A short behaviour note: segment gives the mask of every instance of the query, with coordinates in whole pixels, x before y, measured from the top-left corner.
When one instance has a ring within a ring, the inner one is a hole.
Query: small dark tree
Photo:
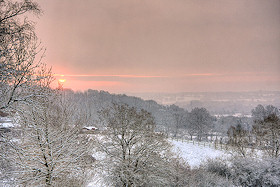
[[[255,120],[255,124],[253,127],[253,132],[256,136],[259,142],[261,148],[265,150],[268,155],[272,157],[279,157],[280,153],[280,121],[279,116],[278,116],[274,113],[269,115],[262,120]]]
[[[184,118],[186,114],[186,112],[181,108],[175,105],[171,105],[169,108],[170,111],[172,116],[174,119],[174,137],[178,137],[177,136],[179,129],[183,127],[184,123]]]
[[[229,145],[231,145],[234,151],[244,157],[246,157],[248,151],[247,150],[249,141],[248,140],[249,136],[249,132],[244,129],[241,125],[240,122],[236,127],[232,126],[229,129],[227,133],[227,134],[229,138]]]
[[[194,132],[197,134],[199,142],[200,140],[201,142],[202,136],[207,135],[209,131],[213,125],[213,121],[214,119],[207,110],[208,109],[202,108],[194,108],[189,114],[188,119],[189,125],[188,127],[189,131]]]

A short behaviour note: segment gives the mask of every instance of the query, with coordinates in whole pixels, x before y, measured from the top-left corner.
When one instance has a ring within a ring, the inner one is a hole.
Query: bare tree
[[[261,105],[259,105],[254,109],[252,110],[252,114],[254,122],[253,129],[253,134],[255,135],[256,139],[256,145],[260,148],[266,151],[267,154],[272,157],[278,157],[280,154],[280,130],[279,109],[272,105],[269,105],[265,107]]]
[[[174,119],[174,137],[177,137],[178,131],[179,129],[183,127],[185,121],[184,121],[186,113],[183,109],[175,105],[171,105],[169,108],[170,111]]]
[[[274,157],[276,158],[280,156],[280,120],[279,116],[275,113],[267,115],[263,120],[257,120],[255,121],[255,125],[253,127],[253,132],[256,136],[260,148],[265,150],[265,151],[270,157]]]
[[[16,129],[19,133],[15,137],[12,129],[11,133],[1,133],[1,147],[0,159],[1,163],[5,163],[9,170],[3,169],[1,164],[1,176],[3,171],[13,181],[15,185],[36,186],[65,186],[74,185],[79,186],[84,185],[85,179],[85,169],[88,164],[84,165],[84,156],[88,154],[87,146],[88,142],[79,135],[80,129],[76,128],[76,124],[72,117],[73,112],[71,107],[64,107],[61,97],[57,97],[49,87],[52,78],[51,73],[41,61],[44,51],[37,39],[33,22],[24,16],[29,14],[38,15],[42,12],[37,3],[31,0],[0,0],[0,103],[0,111],[17,111],[13,117],[19,119],[20,128]]]
[[[252,115],[253,119],[255,122],[260,121],[262,121],[270,115],[273,114],[279,115],[279,111],[276,107],[272,105],[268,105],[265,107],[262,105],[258,105],[257,107],[252,110]]]
[[[20,117],[21,131],[22,135],[16,142],[14,137],[6,138],[1,143],[6,145],[0,147],[7,147],[6,152],[1,152],[0,157],[7,160],[12,166],[11,174],[14,179],[15,184],[18,184],[30,186],[66,186],[71,184],[75,186],[83,186],[87,181],[87,173],[90,174],[91,165],[84,160],[89,154],[90,149],[89,142],[79,134],[80,129],[73,126],[71,119],[71,113],[65,111],[62,105],[59,105],[58,99],[57,99],[36,107],[26,107],[26,112]]]
[[[150,113],[125,105],[120,105],[114,104],[113,107],[108,110],[103,110],[101,113],[101,120],[105,122],[107,129],[105,136],[100,142],[101,149],[107,154],[107,161],[105,165],[107,167],[111,184],[117,186],[168,186],[170,183],[170,177],[171,175],[168,161],[170,157],[167,153],[170,151],[169,144],[164,139],[163,135],[154,132],[155,126],[154,120]]]
[[[188,127],[189,131],[193,133],[194,132],[197,134],[199,142],[200,141],[201,141],[203,135],[207,135],[213,124],[213,118],[205,108],[194,108],[189,114],[188,119],[189,125]]]
[[[240,122],[236,127],[232,126],[229,128],[227,133],[229,138],[229,142],[227,142],[231,145],[234,152],[237,153],[243,157],[246,157],[249,151],[248,152],[249,144],[249,132],[242,127]]]
[[[36,15],[40,15],[41,11],[37,3],[36,3],[31,0],[16,1],[8,0],[2,0],[0,3],[0,96],[1,94],[0,103],[0,110],[4,110],[11,109],[15,110],[17,109],[14,104],[19,102],[32,103],[32,99],[36,96],[41,97],[42,94],[38,88],[42,82],[41,80],[50,77],[50,73],[41,62],[41,58],[43,55],[44,50],[41,48],[34,31],[34,24],[26,18],[22,17],[28,13],[32,13]]]

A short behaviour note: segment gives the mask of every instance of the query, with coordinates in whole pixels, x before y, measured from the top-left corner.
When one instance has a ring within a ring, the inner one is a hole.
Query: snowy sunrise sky
[[[151,92],[197,92],[220,91],[280,91],[280,0],[46,0],[37,0],[44,12],[40,18],[35,20],[38,37],[47,50],[44,62],[51,67],[57,79],[55,85],[58,79],[65,79],[63,87],[75,90],[97,89],[116,93]]]

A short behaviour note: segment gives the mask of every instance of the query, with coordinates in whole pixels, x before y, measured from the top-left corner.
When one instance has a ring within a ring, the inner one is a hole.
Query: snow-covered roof
[[[87,126],[82,128],[85,128],[83,129],[92,130],[97,130],[99,128],[92,126]]]

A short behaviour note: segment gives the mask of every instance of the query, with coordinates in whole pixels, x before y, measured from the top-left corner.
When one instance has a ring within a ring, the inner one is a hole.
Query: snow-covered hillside
[[[203,143],[197,144],[198,143],[193,144],[192,142],[183,141],[179,140],[175,140],[169,139],[169,141],[173,146],[173,150],[174,152],[179,154],[182,158],[188,162],[191,167],[199,166],[201,163],[209,158],[213,158],[220,157],[229,156],[228,154],[220,150],[217,150],[212,147],[206,146],[205,147]],[[99,187],[106,186],[103,181],[102,178],[102,173],[100,170],[96,175],[93,180],[88,186],[89,187]],[[104,154],[97,154],[93,155],[97,160],[101,160],[104,159]]]
[[[182,158],[188,162],[191,167],[199,166],[201,163],[209,158],[223,157],[228,156],[228,154],[220,150],[217,150],[212,147],[206,146],[202,143],[199,145],[196,143],[194,144],[190,142],[184,142],[176,140],[169,140],[170,142],[173,146],[173,150],[179,154]]]

